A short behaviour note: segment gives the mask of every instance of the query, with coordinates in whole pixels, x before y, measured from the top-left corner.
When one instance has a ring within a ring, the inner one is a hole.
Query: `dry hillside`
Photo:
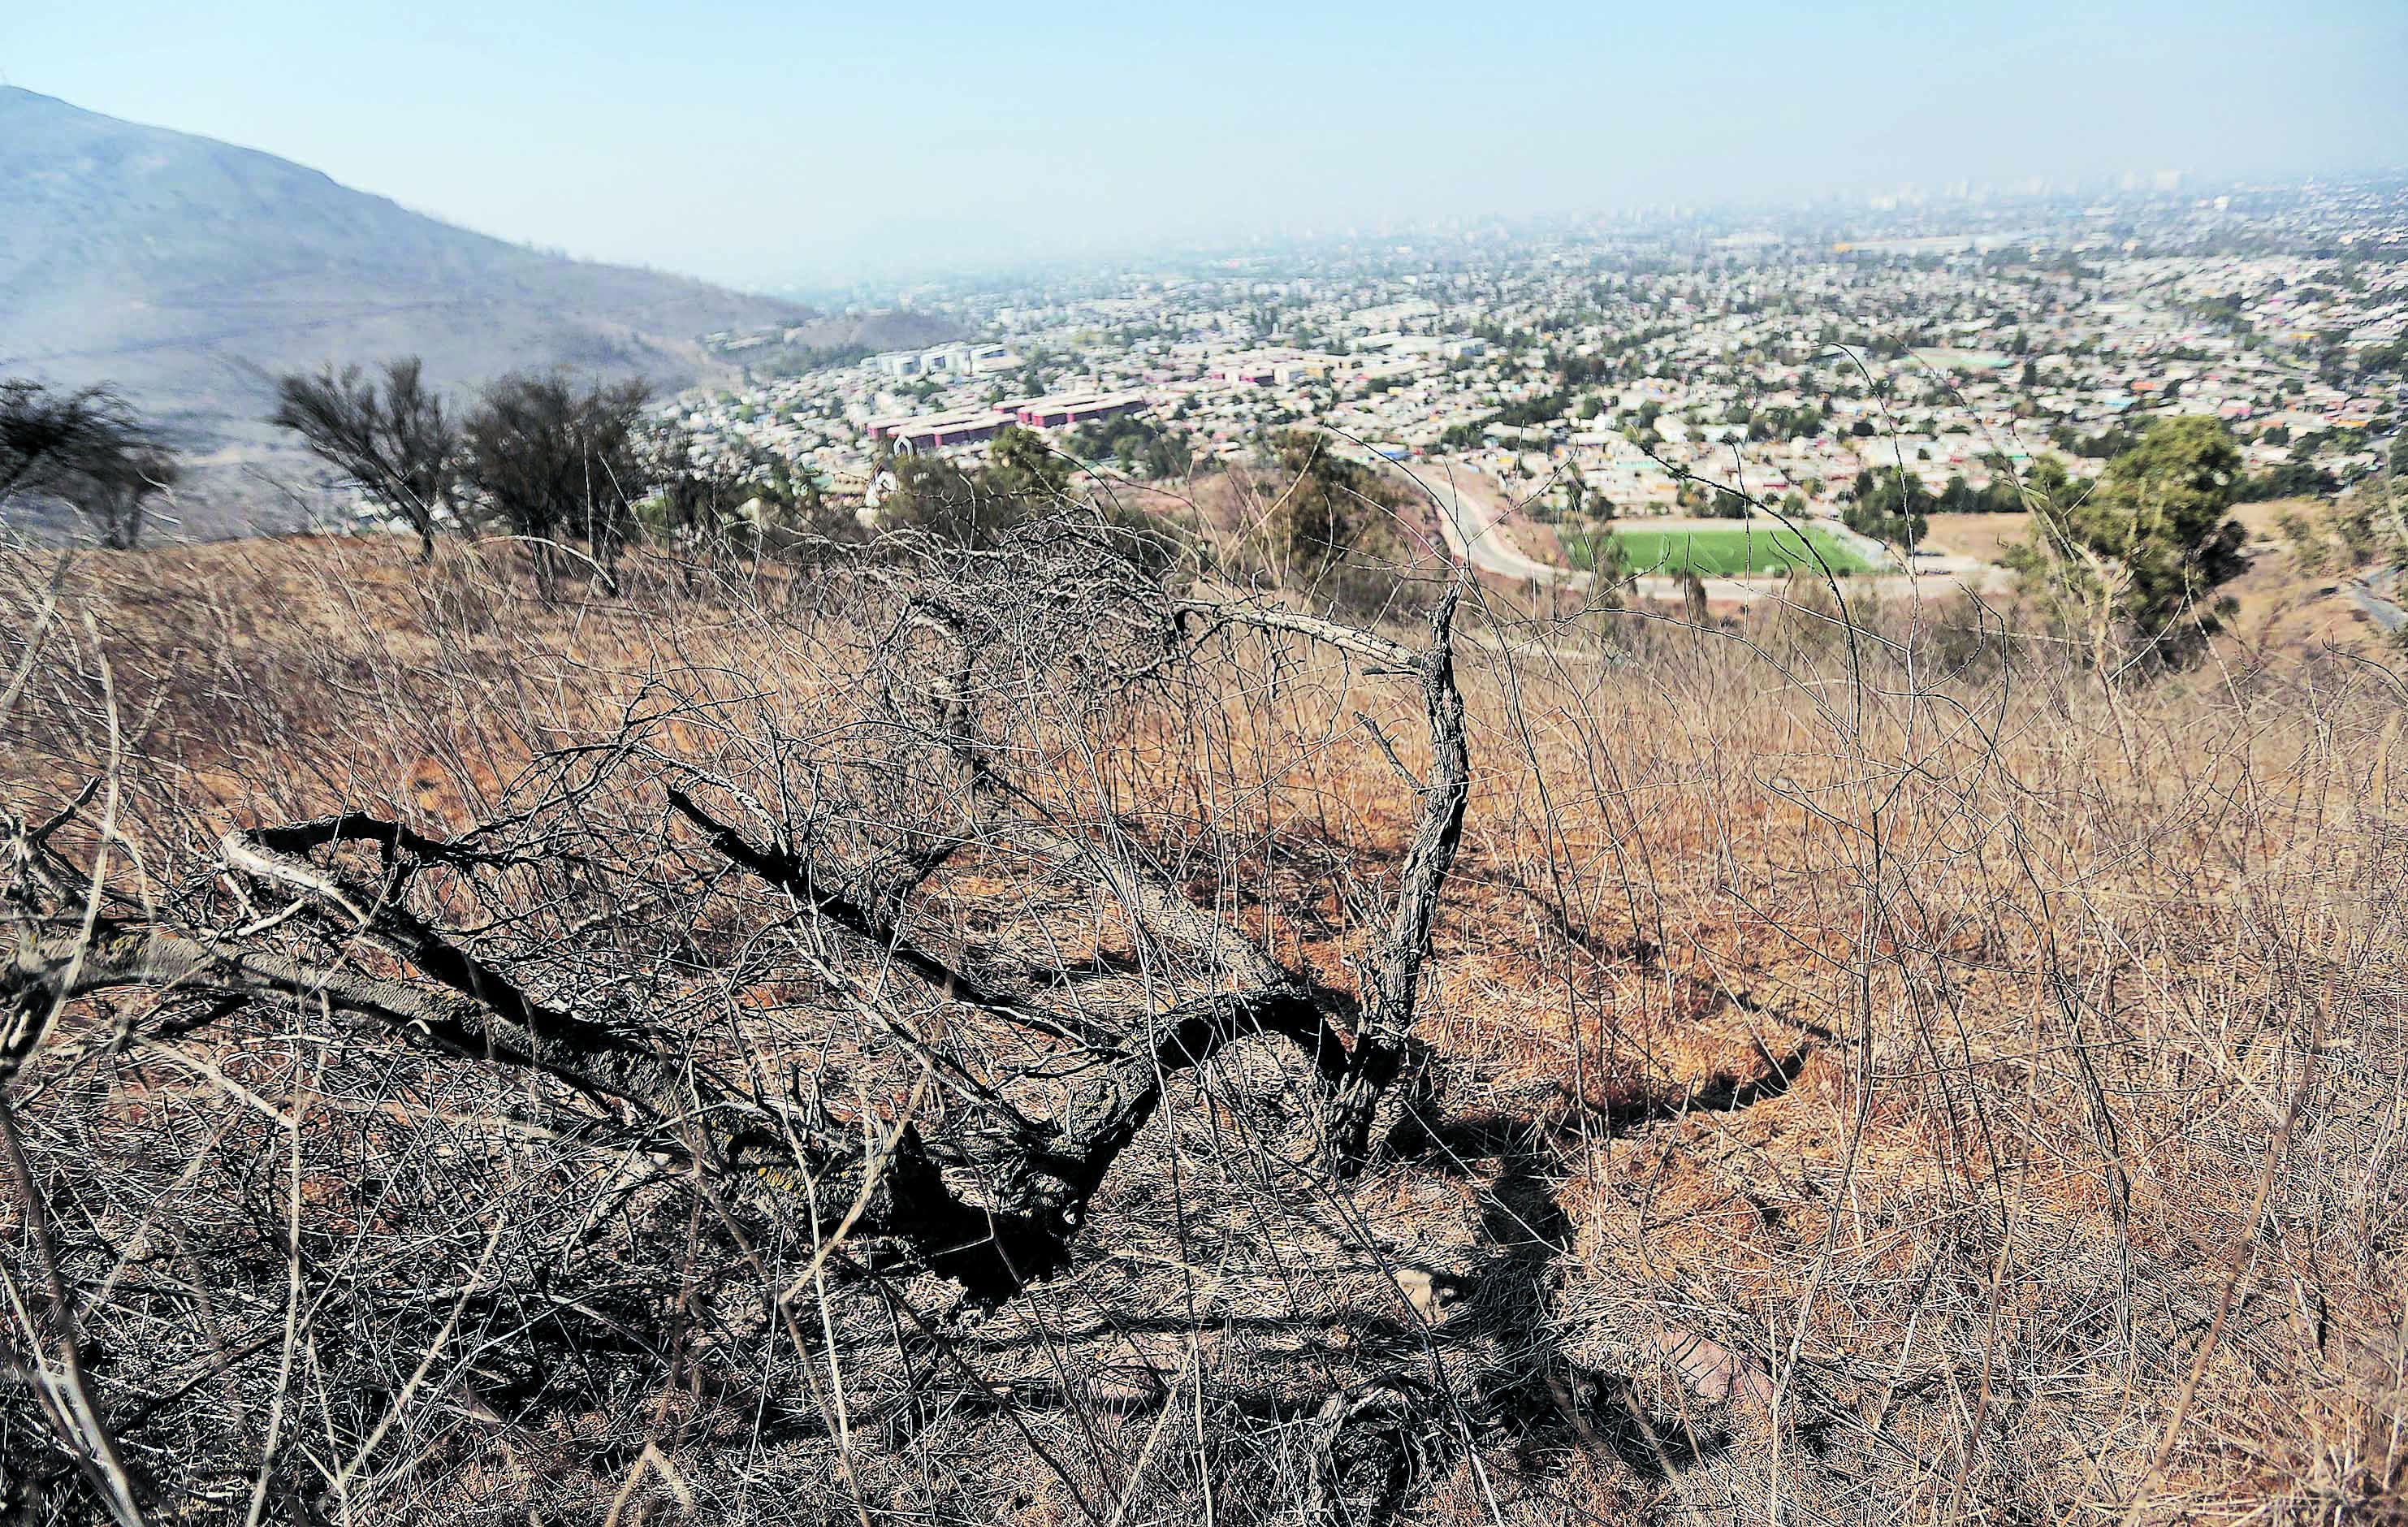
[[[954,1523],[2408,1520],[2407,688],[2396,659],[2229,643],[2205,667],[2126,687],[1964,609],[1765,608],[1706,630],[1646,609],[1534,627],[1466,586],[1444,641],[1442,573],[1344,629],[1295,621],[1278,601],[1115,576],[1078,536],[1039,526],[988,553],[887,547],[796,569],[639,560],[616,594],[539,591],[508,552],[300,540],[0,562],[0,891],[11,922],[0,1164],[0,1475],[17,1520]],[[1451,693],[1469,748],[1459,850],[1445,836]],[[1343,1139],[1350,1088],[1377,1102],[1359,1155]]]

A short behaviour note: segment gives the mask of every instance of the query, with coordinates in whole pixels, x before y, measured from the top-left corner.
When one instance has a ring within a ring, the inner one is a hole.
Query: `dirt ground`
[[[758,1280],[697,1291],[699,1204],[664,1189],[655,1227],[613,1240],[608,1336],[561,1357],[518,1355],[549,1304],[469,1301],[536,1179],[572,1201],[609,1178],[535,1126],[526,1085],[477,1087],[368,1036],[322,1045],[178,1031],[168,1060],[109,1041],[138,1007],[74,1014],[17,1095],[37,1179],[63,1183],[56,1232],[95,1293],[84,1325],[116,1364],[94,1380],[153,1462],[217,1437],[234,1499],[260,1466],[233,1453],[286,1358],[306,1428],[292,1467],[347,1458],[388,1392],[346,1388],[339,1330],[286,1342],[287,1310],[428,1304],[408,1359],[473,1324],[394,1425],[410,1467],[380,1463],[347,1484],[362,1520],[597,1520],[615,1493],[660,1520],[699,1521],[1292,1522],[1332,1395],[1401,1395],[1383,1460],[1395,1520],[1456,1527],[1709,1521],[2397,1522],[2408,1477],[2408,757],[2396,678],[2304,648],[2229,641],[2199,671],[2107,692],[2049,644],[1983,641],[1937,622],[1845,639],[1816,611],[1770,608],[1698,631],[1629,611],[1545,628],[1464,625],[1474,795],[1426,977],[1417,1121],[1359,1178],[1325,1171],[1293,1066],[1248,1050],[1180,1085],[1100,1192],[1074,1263],[999,1310],[976,1310],[934,1274],[831,1275],[794,1336],[759,1317]],[[787,728],[759,746],[779,767],[859,688],[833,655],[849,637],[796,586],[736,611],[663,570],[639,597],[541,598],[503,561],[446,549],[431,569],[384,543],[296,540],[83,558],[61,582],[58,643],[0,741],[11,811],[45,820],[123,750],[139,761],[118,824],[146,885],[213,874],[223,825],[372,806],[446,833],[504,812],[530,758],[607,740],[632,698],[696,674],[733,676]],[[1177,703],[1079,707],[1033,686],[1015,704],[1057,728],[1011,756],[1015,789],[1054,805],[1105,791],[1111,820],[1297,970],[1338,988],[1355,980],[1415,800],[1412,693],[1341,655],[1247,640]],[[1108,980],[1129,959],[1046,875],[1000,864],[945,887],[942,915]],[[438,1131],[444,1187],[412,1221],[365,1217],[340,1191],[378,1137],[285,1122],[370,1063],[362,1117]],[[772,1078],[866,1045],[802,995],[715,996],[711,1033],[741,1027]],[[189,1203],[208,1232],[129,1289],[103,1278],[150,1216]],[[32,630],[52,569],[31,558],[7,566],[4,634]],[[737,768],[735,700],[659,746]],[[182,1293],[220,1245],[268,1250],[256,1286]],[[559,1260],[529,1256],[526,1288],[595,1309]],[[263,1141],[221,1172],[184,1142]],[[1995,553],[2009,516],[1942,532]],[[0,673],[27,661],[22,637],[0,634]],[[922,1033],[961,1019],[932,998]],[[896,1085],[863,1117],[903,1110]]]
[[[2031,516],[2027,512],[1992,514],[1942,513],[1929,516],[1926,546],[1995,564],[2002,561],[2006,549],[2028,537]]]

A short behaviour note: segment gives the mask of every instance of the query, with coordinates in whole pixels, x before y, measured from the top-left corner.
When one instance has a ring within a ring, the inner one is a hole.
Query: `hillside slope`
[[[827,319],[797,306],[659,272],[564,259],[453,226],[268,153],[100,115],[22,89],[0,88],[0,373],[30,374],[61,385],[110,382],[163,420],[189,448],[245,455],[269,443],[260,425],[267,373],[326,362],[416,353],[446,385],[469,385],[519,367],[565,365],[679,387],[723,373],[698,341],[710,331],[790,325],[810,344],[919,342],[930,321],[917,314]]]
[[[320,1457],[368,1459],[343,1488],[298,1456],[288,1515],[406,1524],[597,1520],[609,1500],[651,1503],[653,1520],[824,1527],[850,1493],[863,1523],[1184,1523],[1553,1527],[1760,1521],[1776,1492],[1799,1523],[2337,1521],[2398,1527],[2407,1361],[2408,756],[2390,669],[2228,636],[2210,668],[2114,686],[2009,606],[1891,608],[1844,641],[1823,612],[1768,601],[1701,631],[1644,602],[1607,625],[1496,619],[1455,649],[1472,785],[1417,995],[1419,1053],[1377,1158],[1349,1176],[1331,1164],[1323,1031],[1165,1020],[1260,1000],[1209,985],[1230,948],[1360,1035],[1354,972],[1376,968],[1418,819],[1421,688],[1280,629],[1171,647],[1193,586],[1082,602],[1111,573],[1053,521],[985,551],[849,549],[727,569],[631,552],[616,596],[547,597],[509,548],[309,538],[53,558],[0,547],[0,670],[31,674],[0,730],[0,843],[42,832],[0,908],[0,1001],[51,1016],[21,1049],[6,1098],[75,1308],[96,1410],[168,1500],[242,1499],[282,1463],[259,1419],[280,1397]],[[1026,1179],[1089,1195],[1048,1219],[972,1206],[934,1251],[915,1250],[889,1204],[1023,1190],[989,1163],[1027,1138],[1117,1151],[1098,1176],[1056,1149]],[[28,1384],[0,1385],[0,1460],[30,1520],[102,1520]],[[810,1177],[762,1152],[700,1174],[676,1143],[767,1116],[831,1153]],[[932,838],[893,924],[789,887],[869,885]],[[848,1162],[885,1143],[972,1162],[872,1192]],[[161,959],[66,1002],[47,996],[156,929]],[[223,834],[265,827],[312,858],[272,885]],[[542,1016],[546,1049],[496,1040],[488,991]],[[308,1362],[284,1358],[293,1309],[326,1335]],[[968,641],[896,641],[937,609]],[[981,1252],[1039,1275],[956,1278]]]

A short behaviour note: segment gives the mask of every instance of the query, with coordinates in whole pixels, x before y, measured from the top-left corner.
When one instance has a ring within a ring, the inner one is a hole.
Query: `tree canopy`
[[[903,455],[892,462],[896,484],[878,507],[881,524],[891,528],[920,532],[943,544],[974,548],[988,548],[1021,527],[1050,515],[1088,514],[1100,518],[1121,554],[1140,569],[1158,574],[1179,555],[1179,541],[1163,522],[1138,508],[1118,502],[1109,491],[1087,493],[1077,480],[1081,468],[1034,431],[1008,425],[991,442],[986,462],[972,470],[936,455]]]
[[[649,388],[641,382],[580,384],[565,373],[515,373],[489,386],[463,425],[463,475],[485,511],[517,536],[549,543],[582,538],[590,554],[606,564],[628,537],[635,503],[650,491],[650,471],[641,442]]]
[[[1391,521],[1399,501],[1397,491],[1367,467],[1337,454],[1328,439],[1308,431],[1288,431],[1271,440],[1272,458],[1283,479],[1258,535],[1271,571],[1283,582],[1302,586],[1326,585],[1343,593],[1349,568],[1383,554],[1392,542]]]
[[[1876,470],[1860,471],[1855,481],[1853,499],[1842,512],[1843,524],[1856,532],[1887,542],[1910,545],[1920,540],[1928,530],[1928,515],[1940,506],[1918,477],[1893,466]]]
[[[2022,565],[2081,607],[2093,641],[2102,651],[2110,635],[2120,631],[2162,663],[2194,657],[2232,612],[2234,602],[2213,592],[2245,569],[2243,527],[2228,516],[2243,474],[2239,450],[2223,422],[2201,415],[2152,421],[2125,451],[2111,458],[2093,490],[2087,494],[2035,495],[2034,511],[2040,536]]]

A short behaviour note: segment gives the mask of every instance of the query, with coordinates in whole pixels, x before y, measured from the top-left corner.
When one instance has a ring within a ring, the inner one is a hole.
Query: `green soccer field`
[[[1802,565],[1810,571],[1819,570],[1808,544],[1836,574],[1868,571],[1872,564],[1828,533],[1810,526],[1801,534],[1783,526],[1753,524],[1714,529],[1617,529],[1611,532],[1621,543],[1634,571],[1642,574],[1674,574],[1692,569],[1701,576],[1778,576]],[[1592,538],[1567,536],[1563,538],[1567,557],[1576,569],[1593,565]]]

